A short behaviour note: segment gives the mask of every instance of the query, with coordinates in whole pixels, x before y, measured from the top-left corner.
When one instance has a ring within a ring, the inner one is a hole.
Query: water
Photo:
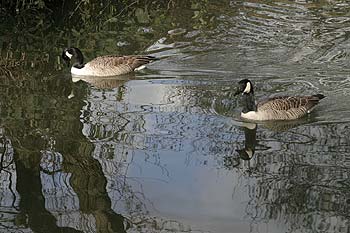
[[[350,87],[349,44],[350,18],[348,13],[350,6],[346,1],[297,2],[285,1],[262,2],[258,1],[225,1],[209,5],[206,13],[213,18],[210,25],[198,26],[192,16],[195,10],[188,10],[173,19],[175,25],[161,30],[156,25],[138,26],[142,36],[134,41],[136,45],[128,41],[132,36],[123,31],[118,39],[119,52],[137,53],[143,51],[163,58],[141,72],[123,77],[73,82],[68,70],[58,60],[61,51],[53,45],[48,57],[49,62],[42,65],[26,63],[10,73],[3,72],[0,85],[0,116],[1,190],[0,194],[1,232],[237,232],[350,232],[350,204],[350,132],[349,128],[350,114],[348,103]],[[296,122],[261,124],[244,124],[239,117],[240,109],[239,99],[233,96],[235,85],[241,78],[249,78],[255,83],[257,99],[280,94],[307,94],[322,93],[327,96],[309,117]],[[100,35],[72,38],[84,51],[88,59],[96,55],[113,53],[115,32],[105,32]],[[22,44],[12,42],[11,48],[3,51],[17,51]],[[28,48],[28,56],[37,57],[37,53]]]

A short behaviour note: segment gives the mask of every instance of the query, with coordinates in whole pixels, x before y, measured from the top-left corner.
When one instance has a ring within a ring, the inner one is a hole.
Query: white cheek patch
[[[251,89],[251,83],[249,82],[247,82],[246,86],[243,92],[244,93],[250,93]]]
[[[69,59],[71,59],[73,55],[74,54],[70,54],[67,50],[65,53],[68,58],[69,56]]]

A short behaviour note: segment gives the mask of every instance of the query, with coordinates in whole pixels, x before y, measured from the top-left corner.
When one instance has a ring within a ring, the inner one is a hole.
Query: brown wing
[[[137,56],[139,55],[131,56],[116,56],[110,55],[108,56],[104,56],[98,57],[89,62],[89,65],[93,67],[102,67],[111,68],[111,67],[124,69],[132,71],[137,68],[141,66],[149,63],[155,60],[157,60],[158,59],[152,56]]]
[[[307,111],[311,109],[316,105],[318,104],[320,99],[324,98],[325,96],[318,94],[319,95],[305,96],[281,96],[268,99],[265,100],[257,104],[258,111],[262,111],[273,110],[280,111],[284,110],[286,111],[292,109],[304,109]]]

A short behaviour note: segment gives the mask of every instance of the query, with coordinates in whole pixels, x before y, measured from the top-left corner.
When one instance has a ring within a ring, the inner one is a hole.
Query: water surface
[[[31,68],[27,62],[14,71],[2,70],[0,89],[0,117],[1,190],[0,195],[1,231],[6,232],[256,232],[350,232],[350,184],[350,109],[348,105],[350,87],[349,62],[350,5],[346,2],[322,1],[318,2],[290,1],[225,1],[211,4],[206,13],[212,17],[210,25],[199,26],[189,20],[196,10],[185,10],[182,14],[169,16],[176,26],[165,26],[174,31],[163,30],[151,25],[134,25],[140,28],[142,41],[133,46],[123,41],[131,36],[124,30],[116,40],[113,31],[100,33],[95,39],[75,37],[71,39],[80,46],[89,59],[97,55],[113,53],[111,44],[118,44],[120,52],[153,54],[162,58],[146,70],[123,77],[73,82],[68,69],[61,64],[57,47],[49,52],[48,63]],[[327,97],[309,117],[295,122],[252,125],[244,124],[239,117],[240,109],[239,98],[233,96],[235,85],[241,78],[249,78],[255,83],[257,99],[275,95],[324,93]],[[20,42],[9,45],[8,38],[4,36],[2,53],[19,52]],[[38,56],[36,52],[28,50],[28,56]]]

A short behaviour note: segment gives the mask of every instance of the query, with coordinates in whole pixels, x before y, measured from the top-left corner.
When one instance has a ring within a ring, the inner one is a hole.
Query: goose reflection
[[[244,148],[235,150],[238,152],[240,159],[245,160],[249,160],[253,158],[255,151],[256,143],[257,145],[256,138],[257,124],[251,123],[245,123],[243,127],[244,128],[244,132],[245,138]]]
[[[237,154],[224,157],[224,167],[231,169],[240,165],[242,161],[247,161],[251,160],[254,156],[258,146],[258,150],[265,150],[269,148],[265,145],[257,143],[257,131],[258,125],[265,130],[271,131],[279,133],[281,132],[285,132],[291,129],[308,123],[311,123],[315,120],[312,118],[304,118],[299,120],[284,122],[286,121],[263,122],[258,124],[251,122],[236,122],[235,124],[241,128],[244,132],[244,146],[234,151],[238,153]]]
[[[255,150],[257,143],[256,136],[257,126],[259,126],[255,123],[245,122],[242,125],[242,126],[244,130],[245,139],[244,148],[236,150],[242,160],[249,160],[253,158],[255,151]],[[265,122],[259,125],[263,128],[276,132],[284,132],[301,125],[312,122],[312,118],[304,118],[299,120],[291,121],[283,121]]]
[[[288,121],[280,121],[264,122],[261,126],[266,129],[276,132],[284,132],[296,127],[307,124],[309,124],[317,121],[316,120],[314,117],[310,116],[296,120]]]
[[[72,88],[70,94],[66,98],[71,99],[75,97],[75,89],[77,88],[75,84],[76,83],[80,82],[87,83],[94,87],[98,89],[104,90],[108,90],[115,89],[122,87],[125,83],[134,78],[135,78],[135,75],[131,74],[127,74],[127,75],[116,76],[110,77],[104,77],[88,76],[84,77],[72,75],[71,78]]]
[[[229,168],[227,169],[232,169],[239,166],[240,165],[242,160],[247,161],[251,160],[253,157],[255,153],[255,149],[257,144],[256,135],[257,128],[257,124],[253,123],[248,123],[244,122],[240,124],[239,123],[239,127],[243,128],[244,132],[244,147],[239,149],[236,149],[235,152],[237,152],[233,155],[225,156],[224,159],[224,167]],[[238,156],[237,155],[238,152]]]
[[[91,84],[93,86],[99,89],[111,89],[118,88],[123,85],[128,81],[136,77],[134,76],[136,75],[126,75],[120,76],[108,77],[104,78],[91,76],[85,77],[81,78],[83,77],[74,76],[73,74],[72,78],[72,82],[75,83],[79,82],[80,81]]]

